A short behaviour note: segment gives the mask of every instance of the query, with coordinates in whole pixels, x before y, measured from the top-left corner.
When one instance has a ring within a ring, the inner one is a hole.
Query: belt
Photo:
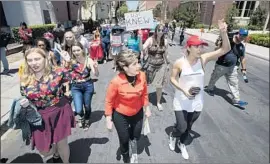
[[[72,81],[72,84],[81,84],[87,82],[92,82],[92,80],[93,79],[90,78],[86,79],[82,81]]]

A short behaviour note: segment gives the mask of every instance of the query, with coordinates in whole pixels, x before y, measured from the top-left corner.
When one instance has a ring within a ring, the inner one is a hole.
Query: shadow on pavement
[[[149,147],[151,144],[148,137],[149,136],[141,135],[141,136],[138,142],[137,143],[137,152],[138,154],[142,154],[143,152],[144,150],[149,157],[150,155]],[[120,161],[122,157],[121,155],[120,146],[117,150],[116,154],[116,158],[119,162]]]
[[[233,105],[234,107],[233,102],[232,100],[228,95],[232,93],[226,90],[215,87],[214,91],[214,95],[220,96],[221,97],[229,103],[229,104]],[[239,106],[235,106],[236,107],[242,110],[246,109],[244,108]],[[208,95],[207,88],[206,90],[207,86],[206,86],[204,90]]]
[[[10,69],[7,73],[1,72],[0,75],[3,75],[12,76],[12,75],[17,73],[19,69]]]
[[[43,159],[42,158],[39,154],[33,153],[27,153],[23,155],[16,158],[10,162],[8,163],[43,163]]]
[[[146,135],[141,135],[141,136],[138,142],[137,141],[137,146],[138,152],[136,153],[140,154],[143,153],[144,150],[149,157],[150,155],[149,147],[151,144],[147,135],[145,136]]]
[[[185,145],[190,145],[193,141],[195,139],[201,136],[200,134],[192,130],[191,130],[187,139],[185,143]],[[168,137],[168,142],[169,140],[169,136],[170,134],[173,130],[173,126],[170,126],[166,128],[165,131],[167,133]],[[175,151],[176,153],[180,153],[180,148],[179,150],[178,146],[175,146]],[[177,143],[179,142],[179,138],[178,137],[176,143]]]
[[[90,124],[97,122],[101,120],[104,114],[104,111],[94,111],[91,113]]]
[[[149,102],[153,104],[153,105],[157,105],[156,92],[153,92],[148,94],[149,98]],[[166,103],[166,101],[163,95],[167,95],[167,93],[162,92],[161,102],[159,103],[163,104],[161,103]]]
[[[69,142],[70,150],[70,162],[73,163],[87,163],[88,161],[88,159],[91,154],[91,145],[94,144],[106,144],[109,140],[109,139],[105,137],[103,138],[91,138],[79,139],[70,143]]]

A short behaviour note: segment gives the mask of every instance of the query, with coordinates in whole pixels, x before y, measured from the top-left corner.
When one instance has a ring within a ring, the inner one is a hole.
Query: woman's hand
[[[23,108],[27,108],[25,107],[29,106],[29,100],[25,98],[24,97],[21,101],[20,99],[20,104]]]
[[[108,130],[111,131],[112,129],[113,123],[111,119],[112,119],[111,116],[107,116],[106,119],[106,125]]]
[[[61,54],[61,56],[66,62],[70,62],[70,56],[68,52],[66,51],[61,51],[60,56]]]
[[[98,59],[94,59],[93,62],[93,68],[97,69],[98,67]]]
[[[227,32],[227,25],[225,21],[223,20],[225,19],[220,19],[222,20],[218,20],[218,22],[219,30],[223,32]]]
[[[195,98],[195,95],[190,94],[189,90],[191,90],[189,89],[187,90],[183,90],[183,92],[188,99],[191,100]]]
[[[148,119],[151,115],[151,112],[149,106],[147,106],[145,110],[145,115]]]

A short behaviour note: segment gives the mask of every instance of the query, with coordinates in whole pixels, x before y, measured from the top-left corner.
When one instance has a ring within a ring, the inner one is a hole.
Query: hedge
[[[249,41],[248,41],[249,43],[257,45],[266,47],[270,48],[270,38],[269,33],[265,34],[250,34],[249,37]]]
[[[40,38],[38,37],[43,37],[43,34],[47,32],[52,32],[54,28],[57,25],[53,24],[46,24],[44,25],[35,25],[27,27],[32,29],[32,33],[33,39]],[[15,42],[20,42],[21,40],[18,33],[19,27],[13,27],[11,28],[13,35],[14,38],[13,38]]]

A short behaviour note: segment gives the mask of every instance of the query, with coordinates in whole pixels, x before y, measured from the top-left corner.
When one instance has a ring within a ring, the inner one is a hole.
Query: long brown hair
[[[52,69],[51,64],[50,66],[49,61],[46,54],[44,50],[39,48],[32,48],[28,50],[27,50],[24,56],[24,64],[25,68],[24,68],[21,80],[21,85],[23,86],[32,85],[34,82],[36,78],[34,72],[30,67],[27,61],[27,56],[32,54],[33,53],[37,53],[41,55],[45,60],[44,70],[45,68],[43,77],[44,81],[47,81],[51,79],[50,74],[51,76]]]
[[[153,37],[155,41],[156,43],[157,41],[157,33],[158,29],[162,26],[164,27],[164,25],[162,24],[158,24],[155,29],[155,31]],[[164,47],[165,45],[165,36],[164,32],[162,36],[161,36],[159,45],[160,47]]]

